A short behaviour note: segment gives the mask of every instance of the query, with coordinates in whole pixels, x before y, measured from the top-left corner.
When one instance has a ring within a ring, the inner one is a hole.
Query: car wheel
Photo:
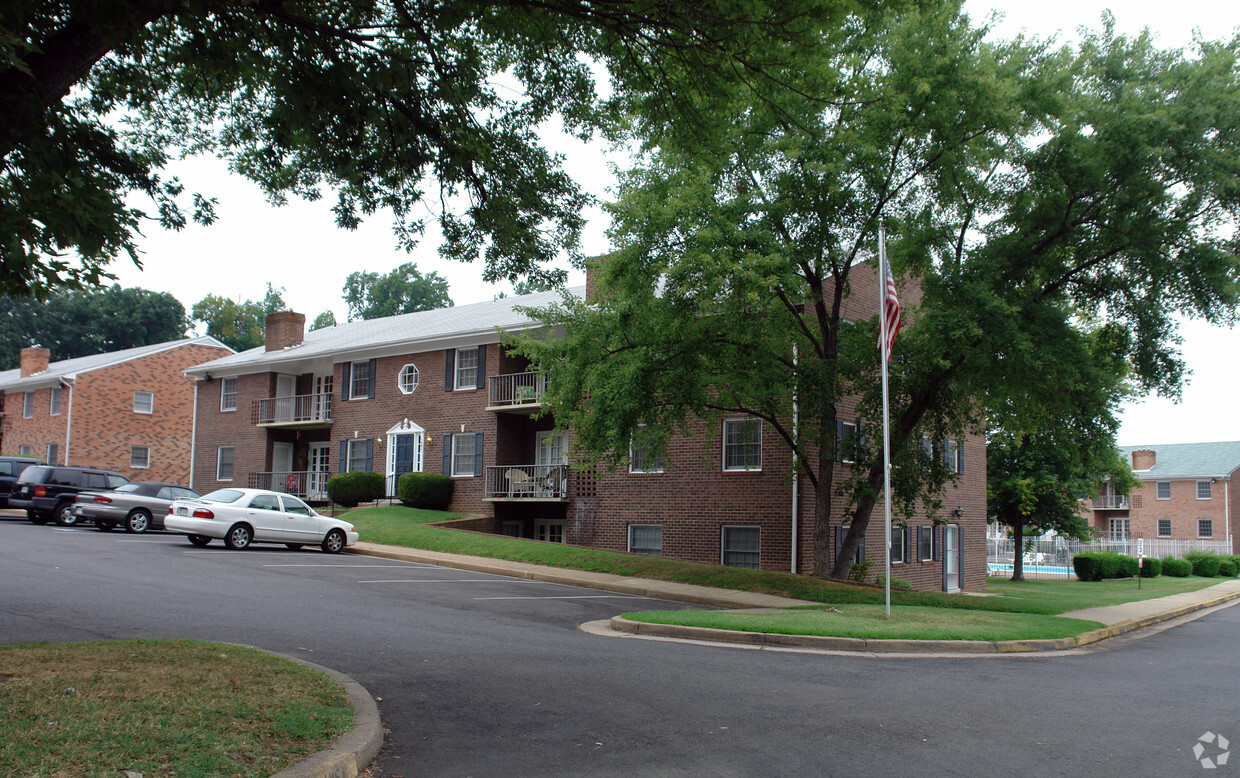
[[[338,529],[333,529],[325,537],[321,545],[323,551],[329,553],[339,553],[345,546],[347,541],[344,532]]]
[[[114,523],[107,521],[95,520],[96,528],[100,531],[106,532],[110,531],[115,528],[116,525]]]
[[[285,543],[286,547],[293,550],[298,550],[302,548],[304,544],[296,543]]]
[[[70,502],[65,502],[56,508],[54,513],[57,523],[62,526],[75,526],[78,522],[78,518],[73,512],[74,503]]]
[[[144,533],[149,529],[151,520],[151,514],[145,510],[141,509],[132,512],[126,517],[125,526],[127,531],[131,533]]]
[[[190,534],[188,537],[190,543],[195,546],[202,547],[207,546],[211,541],[210,537],[194,534]]]
[[[26,511],[28,520],[37,525],[42,525],[47,523],[49,517],[32,510]]]
[[[247,548],[250,544],[252,540],[252,531],[247,525],[239,524],[230,528],[224,539],[226,547],[233,550],[241,550]]]

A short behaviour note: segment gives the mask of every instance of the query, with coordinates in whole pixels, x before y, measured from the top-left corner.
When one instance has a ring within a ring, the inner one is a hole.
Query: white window
[[[23,418],[32,418],[34,414],[34,392],[25,392],[24,395]]]
[[[890,560],[893,564],[898,563],[903,563],[907,560],[906,551],[906,533],[904,527],[896,526],[891,526],[890,549]]]
[[[24,444],[19,447],[19,453],[21,456],[32,457],[33,455],[33,449],[31,445],[27,444]]]
[[[566,542],[565,531],[565,520],[556,520],[540,519],[536,521],[536,539],[542,541],[562,544]]]
[[[645,439],[649,436],[646,424],[639,424],[633,435],[630,445],[630,460],[629,473],[663,473],[663,462],[661,457],[652,455]]]
[[[406,395],[411,394],[415,391],[419,383],[420,374],[418,368],[412,364],[404,365],[398,375],[398,388],[401,393]]]
[[[47,445],[47,453],[46,462],[50,465],[58,464],[58,444],[52,443]]]
[[[958,474],[963,472],[961,465],[962,455],[961,448],[958,442],[953,439],[947,439],[944,441],[943,456],[944,465],[949,472]]]
[[[220,407],[221,411],[234,411],[237,409],[238,391],[238,378],[225,378],[220,381],[221,393]]]
[[[628,526],[628,548],[629,552],[657,556],[662,556],[662,525],[633,524]]]
[[[1126,541],[1129,537],[1129,519],[1113,518],[1109,520],[1109,536],[1112,541]]]
[[[478,347],[466,349],[457,349],[455,364],[455,390],[477,389],[478,359]]]
[[[837,432],[837,459],[845,463],[855,463],[858,438],[858,425],[853,422],[839,421]]]
[[[360,361],[351,363],[350,376],[350,399],[369,398],[369,389],[371,377],[371,363],[368,361]]]
[[[1161,481],[1156,483],[1156,499],[1161,500],[1169,500],[1171,497],[1171,483],[1167,481]]]
[[[233,478],[234,462],[234,447],[230,446],[220,446],[217,451],[217,480],[222,481],[231,481]]]
[[[372,448],[370,438],[348,439],[346,472],[362,472],[370,469]]]
[[[62,402],[62,388],[58,386],[51,389],[50,416],[57,416],[61,414]]]
[[[135,413],[149,414],[153,413],[153,393],[149,391],[139,391],[133,392],[133,409]]]
[[[1212,520],[1208,519],[1198,519],[1197,523],[1198,527],[1198,538],[1213,538],[1212,525]]]
[[[1172,523],[1170,519],[1157,519],[1157,537],[1172,537]]]
[[[924,562],[933,560],[933,536],[934,538],[933,526],[920,526],[918,529],[918,560]]]
[[[1206,480],[1196,482],[1196,492],[1198,500],[1208,500],[1212,498],[1212,482],[1207,480]]]
[[[477,453],[475,443],[476,438],[474,433],[465,433],[452,435],[452,455],[451,476],[475,476],[475,457]]]
[[[755,526],[723,526],[722,531],[722,565],[755,569],[760,569],[760,528]]]
[[[131,446],[130,468],[146,469],[150,467],[150,446]]]
[[[752,418],[728,419],[723,421],[723,467],[724,471],[749,470],[760,470],[762,466],[762,429],[760,420]]]

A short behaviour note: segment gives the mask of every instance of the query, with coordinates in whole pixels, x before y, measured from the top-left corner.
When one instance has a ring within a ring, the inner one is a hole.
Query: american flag
[[[885,292],[882,304],[882,312],[885,322],[886,339],[885,348],[886,357],[890,362],[893,345],[900,328],[901,314],[894,281],[884,250],[880,256],[885,278]]]

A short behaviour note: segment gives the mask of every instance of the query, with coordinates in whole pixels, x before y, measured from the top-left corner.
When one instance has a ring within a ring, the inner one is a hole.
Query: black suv
[[[30,521],[36,524],[43,524],[54,518],[61,525],[70,526],[77,523],[78,518],[73,511],[76,495],[80,492],[112,489],[129,481],[128,477],[116,472],[94,468],[40,465],[27,467],[18,479],[9,498],[9,505],[14,508],[24,508]]]
[[[11,456],[0,456],[0,508],[9,507],[9,497],[18,476],[29,466],[43,464],[40,460],[31,457]]]

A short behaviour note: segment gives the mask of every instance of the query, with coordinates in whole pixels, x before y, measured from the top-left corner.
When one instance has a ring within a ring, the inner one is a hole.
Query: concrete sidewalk
[[[1048,640],[984,641],[875,640],[852,638],[780,635],[641,623],[616,617],[607,622],[588,625],[587,631],[596,634],[618,634],[775,647],[886,654],[970,654],[1021,653],[1071,650],[1240,599],[1240,579],[1230,579],[1197,591],[1148,600],[1068,612],[1062,616],[1100,622],[1106,627],[1071,638]],[[728,609],[780,608],[821,604],[775,596],[693,585],[551,567],[493,559],[359,542],[348,550],[361,554],[628,594]]]

